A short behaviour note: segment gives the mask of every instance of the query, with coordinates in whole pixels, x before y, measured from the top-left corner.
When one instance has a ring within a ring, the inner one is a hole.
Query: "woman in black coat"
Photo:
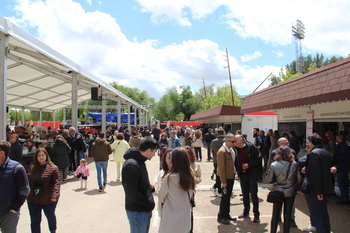
[[[59,169],[61,177],[61,181],[65,180],[67,178],[68,168],[70,166],[70,162],[69,155],[71,151],[71,149],[66,140],[61,135],[57,135],[55,141],[55,142],[51,150],[51,159],[52,161]]]

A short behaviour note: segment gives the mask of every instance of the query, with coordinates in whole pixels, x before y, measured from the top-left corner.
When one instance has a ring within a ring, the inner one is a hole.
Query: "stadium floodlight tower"
[[[305,27],[303,23],[298,19],[297,21],[292,24],[292,32],[295,39],[296,61],[295,59],[296,65],[296,71],[300,73],[303,73],[303,69],[302,50],[302,45],[301,40],[304,39],[305,35]]]

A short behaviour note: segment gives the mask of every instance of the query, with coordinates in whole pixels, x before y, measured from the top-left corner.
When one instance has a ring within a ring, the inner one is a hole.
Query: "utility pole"
[[[207,95],[206,94],[205,81],[203,77],[203,81],[204,91],[204,95],[206,98]]]
[[[234,99],[233,92],[232,83],[230,69],[229,60],[227,47],[226,50],[226,56],[228,67],[227,65],[229,77],[230,83],[231,94],[232,102],[232,106],[234,106]]]

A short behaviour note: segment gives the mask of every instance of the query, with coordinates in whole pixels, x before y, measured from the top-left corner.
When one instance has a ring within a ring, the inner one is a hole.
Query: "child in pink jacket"
[[[81,159],[80,162],[80,166],[76,169],[75,174],[78,178],[81,178],[81,187],[79,188],[83,189],[83,182],[85,187],[84,189],[87,189],[87,178],[90,174],[90,171],[87,165],[87,161],[85,159]]]

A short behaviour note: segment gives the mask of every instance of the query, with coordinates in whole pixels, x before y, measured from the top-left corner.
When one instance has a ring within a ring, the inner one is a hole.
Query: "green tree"
[[[167,88],[165,93],[155,105],[153,110],[154,116],[157,120],[163,121],[170,120],[176,120],[176,115],[180,113],[181,111],[180,100],[180,96],[177,91],[177,88],[175,86]]]
[[[200,106],[199,101],[193,94],[191,90],[190,86],[181,86],[182,91],[180,95],[181,101],[181,113],[183,113],[183,117],[182,120],[188,121],[193,114],[198,110]]]
[[[232,105],[231,91],[229,85],[226,85],[222,87],[218,87],[213,95],[207,96],[201,103],[200,111],[206,110],[222,104],[227,105]],[[242,102],[240,98],[238,98],[238,94],[235,88],[233,86],[233,93],[235,106],[241,106]]]
[[[268,78],[272,81],[271,82],[269,86],[275,85],[281,82],[282,81],[279,76],[277,76],[273,74],[272,74],[270,78]]]
[[[299,76],[302,75],[301,73],[297,72],[293,74],[291,70],[286,70],[286,73],[283,72],[281,68],[280,74],[280,78],[284,81],[286,81]]]

